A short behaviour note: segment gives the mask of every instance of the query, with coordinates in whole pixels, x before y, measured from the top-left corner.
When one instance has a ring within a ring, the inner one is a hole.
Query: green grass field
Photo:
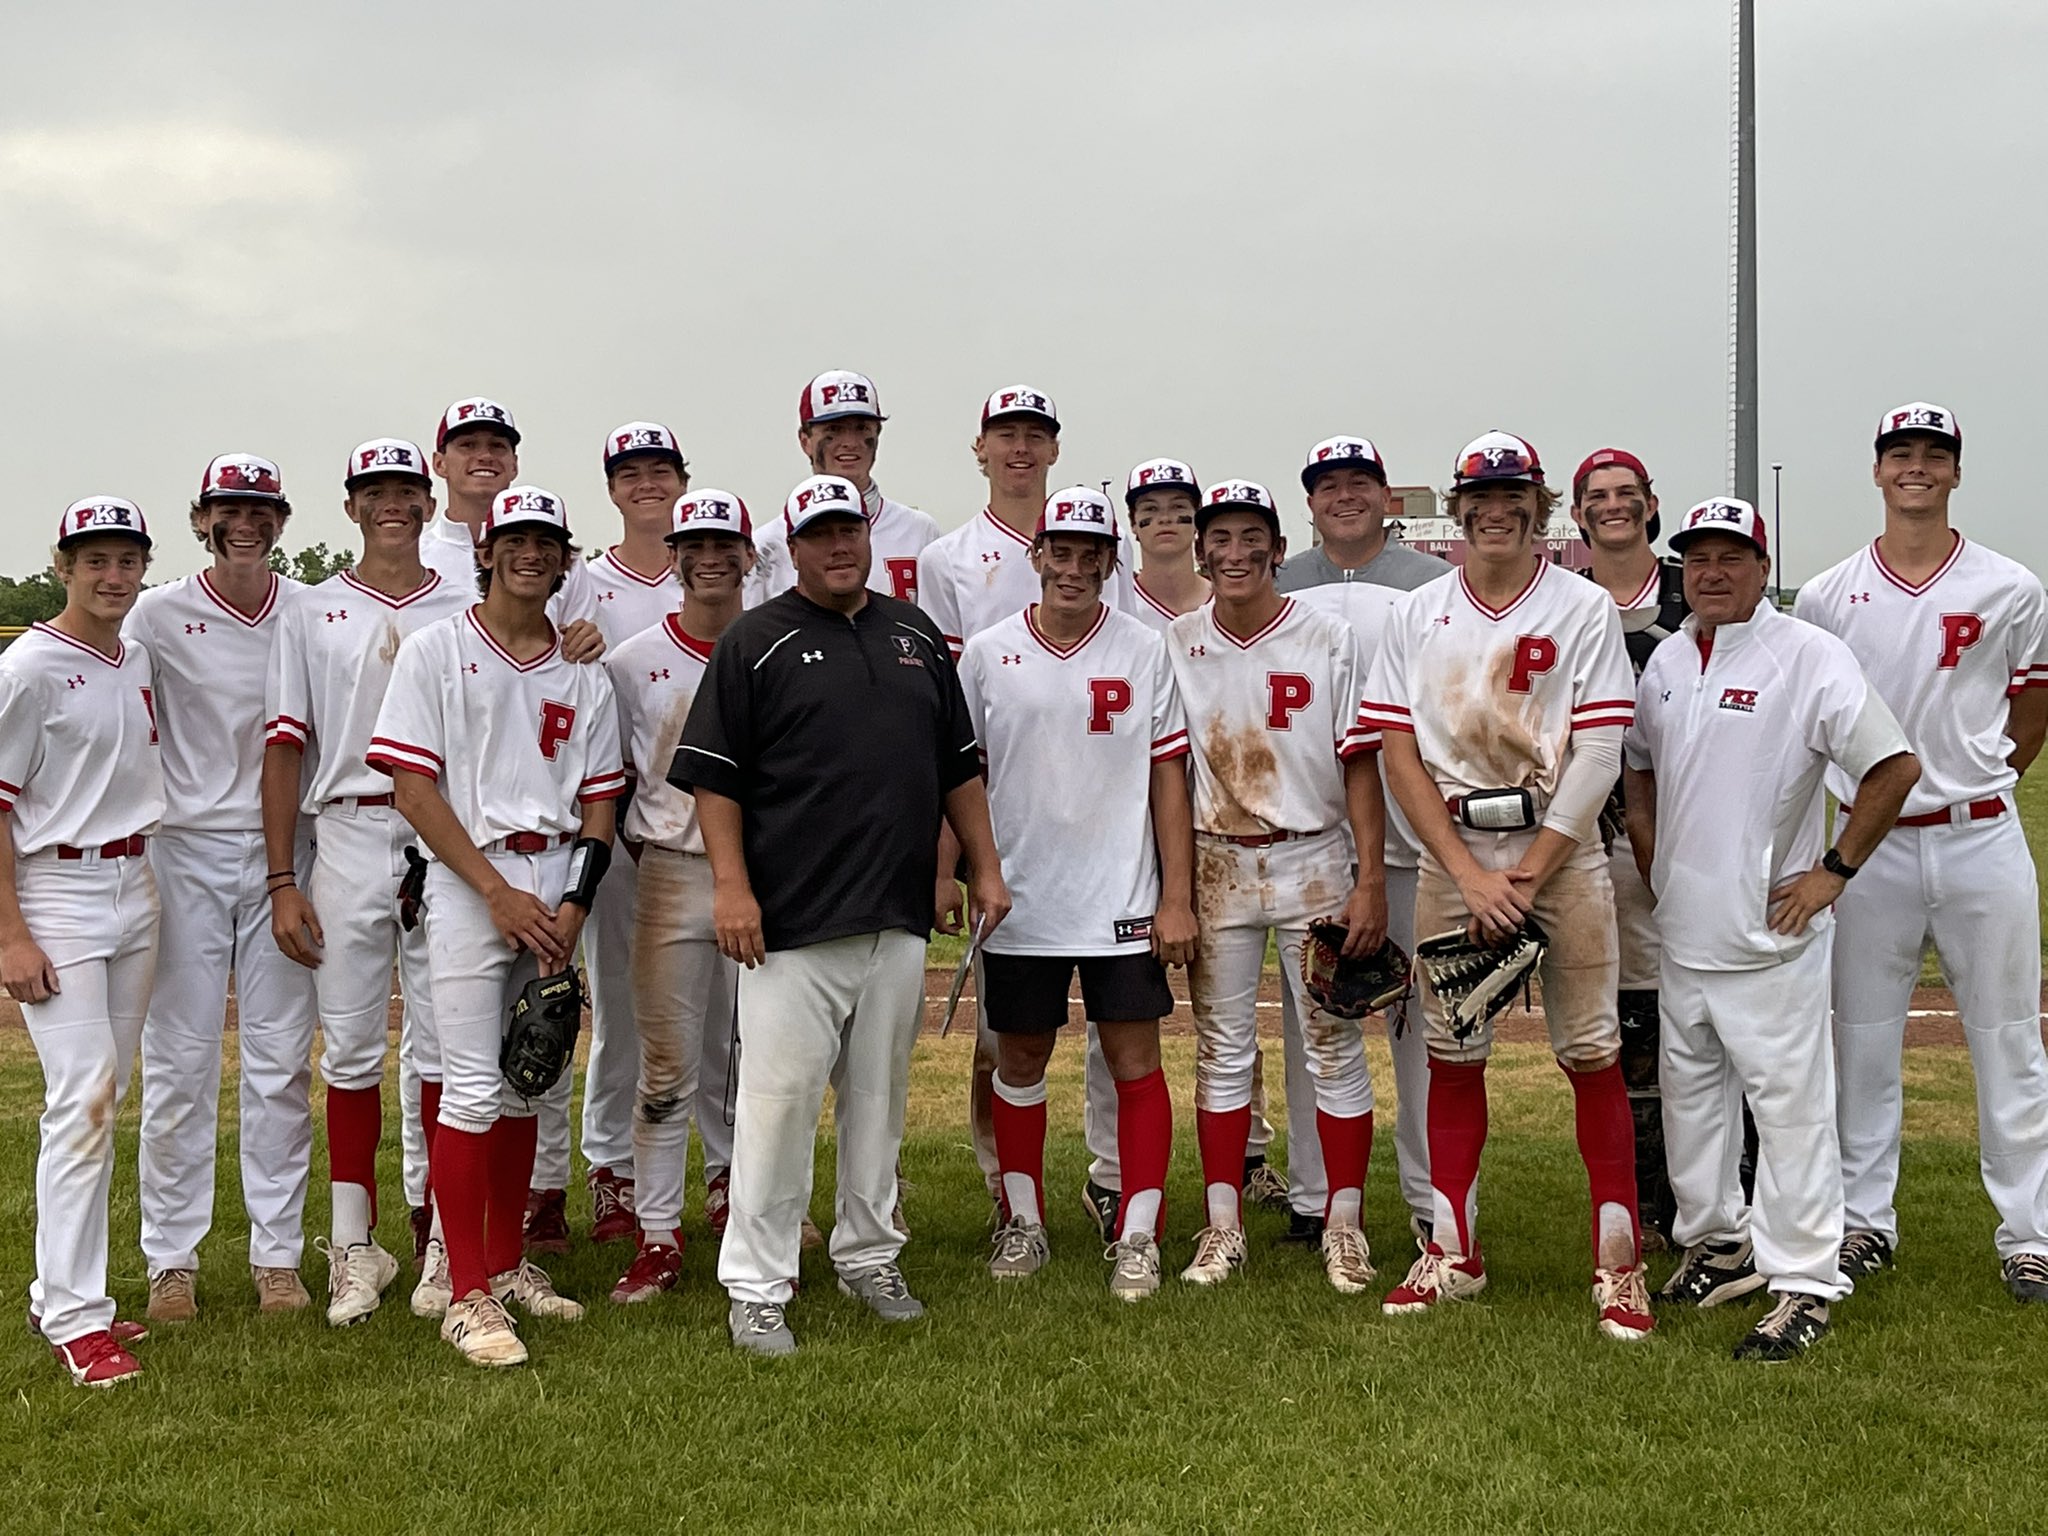
[[[78,1392],[25,1332],[0,1354],[0,1530],[449,1532],[587,1530],[1068,1531],[1736,1529],[1773,1531],[2038,1529],[2048,1442],[2041,1429],[2048,1309],[2019,1310],[2000,1288],[1977,1165],[1968,1059],[1953,1047],[1909,1051],[1901,1266],[1839,1307],[1835,1333],[1811,1359],[1784,1369],[1735,1365],[1727,1355],[1757,1309],[1666,1315],[1654,1340],[1633,1349],[1597,1337],[1587,1295],[1586,1204],[1567,1087],[1541,1047],[1508,1046],[1496,1060],[1482,1218],[1493,1285],[1479,1302],[1433,1318],[1386,1320],[1372,1298],[1337,1297],[1311,1254],[1277,1245],[1282,1219],[1254,1211],[1248,1273],[1216,1294],[1169,1283],[1150,1305],[1117,1304],[1081,1213],[1078,1052],[1056,1061],[1048,1176],[1055,1264],[1034,1283],[997,1291],[985,1272],[987,1208],[961,1126],[969,1041],[928,1036],[918,1045],[906,1152],[909,1276],[932,1310],[924,1323],[890,1329],[835,1292],[823,1256],[807,1254],[796,1360],[754,1363],[726,1347],[714,1256],[692,1194],[684,1289],[630,1312],[604,1300],[627,1250],[581,1247],[553,1273],[593,1308],[581,1325],[522,1324],[535,1363],[504,1375],[469,1368],[404,1308],[410,1268],[368,1325],[337,1333],[313,1315],[259,1320],[247,1284],[230,1111],[221,1131],[221,1223],[204,1248],[201,1320],[143,1343],[144,1380],[112,1394]],[[0,1033],[0,1264],[19,1298],[31,1273],[38,1068],[23,1034]],[[1184,1263],[1199,1185],[1189,1104],[1193,1042],[1167,1043],[1179,1122],[1169,1201],[1169,1265]],[[126,1316],[142,1310],[132,1093],[120,1116],[113,1289]],[[1384,1102],[1367,1218],[1385,1287],[1411,1254],[1394,1184],[1390,1102]],[[829,1222],[831,1143],[821,1138],[818,1214]],[[397,1252],[407,1241],[394,1199],[381,1238]],[[316,1179],[307,1229],[326,1230],[325,1190]],[[309,1250],[307,1282],[322,1293],[325,1273]],[[2043,802],[2028,794],[2028,826],[2043,829]],[[1373,1052],[1377,1082],[1392,1082],[1383,1046]]]

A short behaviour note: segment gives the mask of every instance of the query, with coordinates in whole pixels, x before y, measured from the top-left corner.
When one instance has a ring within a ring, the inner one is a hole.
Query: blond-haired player
[[[1596,825],[1619,769],[1621,733],[1633,717],[1633,680],[1613,602],[1597,586],[1566,576],[1536,545],[1556,501],[1533,446],[1497,430],[1472,441],[1458,456],[1447,504],[1467,540],[1465,566],[1404,596],[1390,617],[1372,673],[1368,717],[1385,732],[1386,779],[1426,853],[1418,878],[1415,931],[1419,938],[1462,927],[1483,938],[1504,938],[1532,915],[1551,938],[1539,973],[1550,1043],[1574,1091],[1577,1139],[1591,1187],[1596,1312],[1602,1332],[1623,1340],[1645,1338],[1653,1326],[1639,1252],[1632,1121],[1620,1066],[1616,1005],[1617,945],[1612,889]],[[1477,1234],[1477,1176],[1487,1128],[1485,1073],[1493,1027],[1454,1032],[1444,1004],[1425,978],[1421,994],[1431,1066],[1427,1118],[1435,1216],[1430,1244],[1382,1304],[1388,1314],[1417,1313],[1474,1294],[1487,1282]]]

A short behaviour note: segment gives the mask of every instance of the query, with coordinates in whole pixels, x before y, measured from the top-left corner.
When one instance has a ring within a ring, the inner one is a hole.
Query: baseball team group
[[[132,1379],[147,1331],[198,1316],[231,976],[242,1191],[259,1309],[299,1311],[315,1061],[323,1082],[329,1188],[327,1322],[367,1319],[403,1268],[376,1240],[385,1076],[395,1058],[417,1314],[478,1365],[528,1360],[514,1317],[580,1318],[535,1259],[569,1248],[570,1073],[543,1090],[504,1059],[509,1010],[534,981],[586,965],[592,1018],[581,1126],[594,1243],[635,1243],[610,1302],[644,1305],[679,1284],[692,1126],[735,1347],[786,1356],[802,1247],[825,1242],[840,1289],[892,1323],[925,1314],[904,1272],[898,1158],[931,929],[964,936],[978,1025],[968,1113],[992,1208],[991,1278],[1025,1283],[1047,1265],[1047,1070],[1077,976],[1086,1052],[1086,1202],[1115,1297],[1139,1303],[1161,1287],[1173,1110],[1159,1039],[1182,966],[1198,1044],[1193,1089],[1201,1180],[1181,1282],[1247,1284],[1246,1204],[1276,1207],[1344,1296],[1378,1290],[1363,1215],[1376,1103],[1362,1020],[1318,1003],[1302,961],[1312,923],[1353,963],[1459,951],[1387,995],[1400,1187],[1417,1253],[1380,1308],[1419,1317],[1486,1287],[1478,1192],[1494,1026],[1521,976],[1534,976],[1589,1184],[1592,1313],[1599,1336],[1640,1342],[1655,1329],[1645,1252],[1675,1253],[1656,1302],[1708,1308],[1769,1292],[1737,1358],[1792,1360],[1826,1335],[1836,1302],[1896,1261],[1904,1033],[1926,943],[1937,947],[1971,1051],[1996,1263],[2017,1302],[2048,1303],[2048,1100],[2036,877],[2014,796],[2048,729],[2048,607],[2039,578],[1953,529],[1963,435],[1951,410],[1919,401],[1885,412],[1873,440],[1878,536],[1776,606],[1766,525],[1748,502],[1715,496],[1665,521],[1643,461],[1608,447],[1555,485],[1529,441],[1491,430],[1457,454],[1444,500],[1465,541],[1459,568],[1399,542],[1382,454],[1363,436],[1317,442],[1299,473],[1317,543],[1290,553],[1273,492],[1158,457],[1131,470],[1121,505],[1086,485],[1054,490],[1062,422],[1047,393],[1015,385],[987,397],[972,444],[989,501],[955,531],[883,495],[873,476],[885,418],[870,378],[833,370],[802,389],[796,439],[811,472],[768,519],[728,491],[698,487],[668,426],[627,422],[602,449],[618,542],[579,555],[563,498],[521,481],[514,414],[483,397],[450,406],[428,451],[401,437],[359,444],[341,486],[361,546],[350,569],[306,587],[269,568],[291,510],[276,463],[240,452],[211,460],[189,512],[208,567],[145,590],[152,535],[133,501],[92,495],[63,512],[53,562],[67,605],[0,655],[0,981],[21,1007],[44,1074],[30,1324],[80,1385]],[[116,1113],[139,1054],[145,1318],[118,1319],[107,1281]],[[839,1156],[830,1233],[810,1224],[816,1136],[829,1091]],[[1592,561],[1583,577],[1552,561],[1542,535],[1565,499]],[[1257,1031],[1269,942],[1279,953],[1277,1083]],[[1269,1159],[1268,1084],[1286,1094],[1286,1166]]]

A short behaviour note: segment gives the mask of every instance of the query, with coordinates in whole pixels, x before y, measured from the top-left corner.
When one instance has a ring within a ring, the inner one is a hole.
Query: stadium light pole
[[[1782,579],[1783,564],[1781,490],[1782,462],[1774,462],[1770,465],[1773,476],[1773,547],[1777,552],[1777,558],[1773,565],[1774,587],[1774,603],[1782,607],[1783,586]]]
[[[1755,505],[1758,498],[1757,242],[1755,192],[1754,0],[1734,0],[1734,56],[1733,65],[1731,289],[1729,486],[1732,494]]]

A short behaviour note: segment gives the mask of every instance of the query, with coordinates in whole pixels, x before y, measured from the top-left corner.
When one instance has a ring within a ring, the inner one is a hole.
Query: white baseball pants
[[[665,1235],[681,1222],[692,1116],[702,1128],[724,1120],[725,1071],[719,1073],[718,1098],[710,1101],[705,1065],[714,1052],[729,1059],[738,968],[718,953],[712,921],[712,881],[707,858],[649,845],[643,849],[639,869],[632,980],[638,1023],[638,1076],[632,1128],[636,1207],[643,1232]],[[713,1168],[712,1149],[707,1136],[706,1167]]]
[[[36,1272],[29,1299],[49,1342],[59,1345],[112,1326],[116,1309],[107,1292],[108,1200],[115,1155],[114,1119],[129,1082],[152,986],[157,955],[159,907],[154,880],[146,857],[102,859],[95,852],[75,861],[59,861],[53,850],[21,859],[16,864],[16,895],[31,934],[56,970],[61,990],[43,1003],[22,1005],[24,1017],[46,1081],[36,1171]]]
[[[891,1219],[898,1192],[896,1164],[902,1138],[911,1049],[921,1020],[924,944],[922,936],[892,929],[768,953],[764,964],[740,974],[738,998],[741,1044],[728,1228],[720,1250],[718,1279],[735,1301],[785,1304],[795,1292],[803,1218],[812,1194],[817,1131],[826,1085],[833,1087],[838,1144],[836,1214],[830,1238],[830,1257],[843,1275],[894,1261],[904,1244]]]
[[[411,826],[392,808],[336,802],[323,807],[316,820],[314,862],[306,890],[326,938],[314,981],[324,1041],[319,1066],[325,1083],[344,1090],[380,1087],[388,1048],[388,1015],[394,954],[413,1032],[410,1050],[418,1072],[428,1080],[440,1080],[441,1072],[429,974],[427,925],[406,932],[398,919],[397,888],[406,868],[403,849],[419,842]]]
[[[1907,1010],[1919,975],[1923,940],[1932,937],[1961,1014],[1976,1082],[1982,1180],[1999,1218],[1994,1241],[2001,1260],[2023,1253],[2048,1253],[2048,1059],[2040,1027],[2040,936],[2036,869],[2017,814],[1957,825],[1893,828],[1837,901],[1834,943],[1834,1038],[1839,1074],[1838,1120],[1849,1229],[1878,1231],[1896,1245],[1899,1237],[1896,1207],[1902,1111],[1902,1052]]]
[[[303,1214],[313,1142],[309,1096],[315,1016],[314,973],[284,957],[272,937],[263,833],[177,829],[160,832],[148,851],[162,906],[159,962],[141,1042],[142,1086],[140,1153],[141,1244],[149,1272],[198,1268],[198,1247],[212,1224],[225,1003],[232,971],[238,1020],[240,1167],[252,1266],[297,1268],[303,1252]],[[310,843],[296,860],[301,878],[310,878]]]
[[[1834,1077],[1828,1036],[1829,934],[1824,932],[1794,959],[1755,971],[1700,971],[1680,965],[1665,952],[1660,973],[1662,1111],[1669,1173],[1678,1208],[1673,1235],[1680,1246],[1751,1236],[1757,1268],[1775,1293],[1796,1292],[1832,1299],[1848,1294],[1851,1282],[1839,1271],[1838,1250],[1844,1233],[1841,1164],[1835,1133]],[[1759,1144],[1754,1207],[1745,1208],[1739,1176],[1745,1095],[1757,1125]]]

